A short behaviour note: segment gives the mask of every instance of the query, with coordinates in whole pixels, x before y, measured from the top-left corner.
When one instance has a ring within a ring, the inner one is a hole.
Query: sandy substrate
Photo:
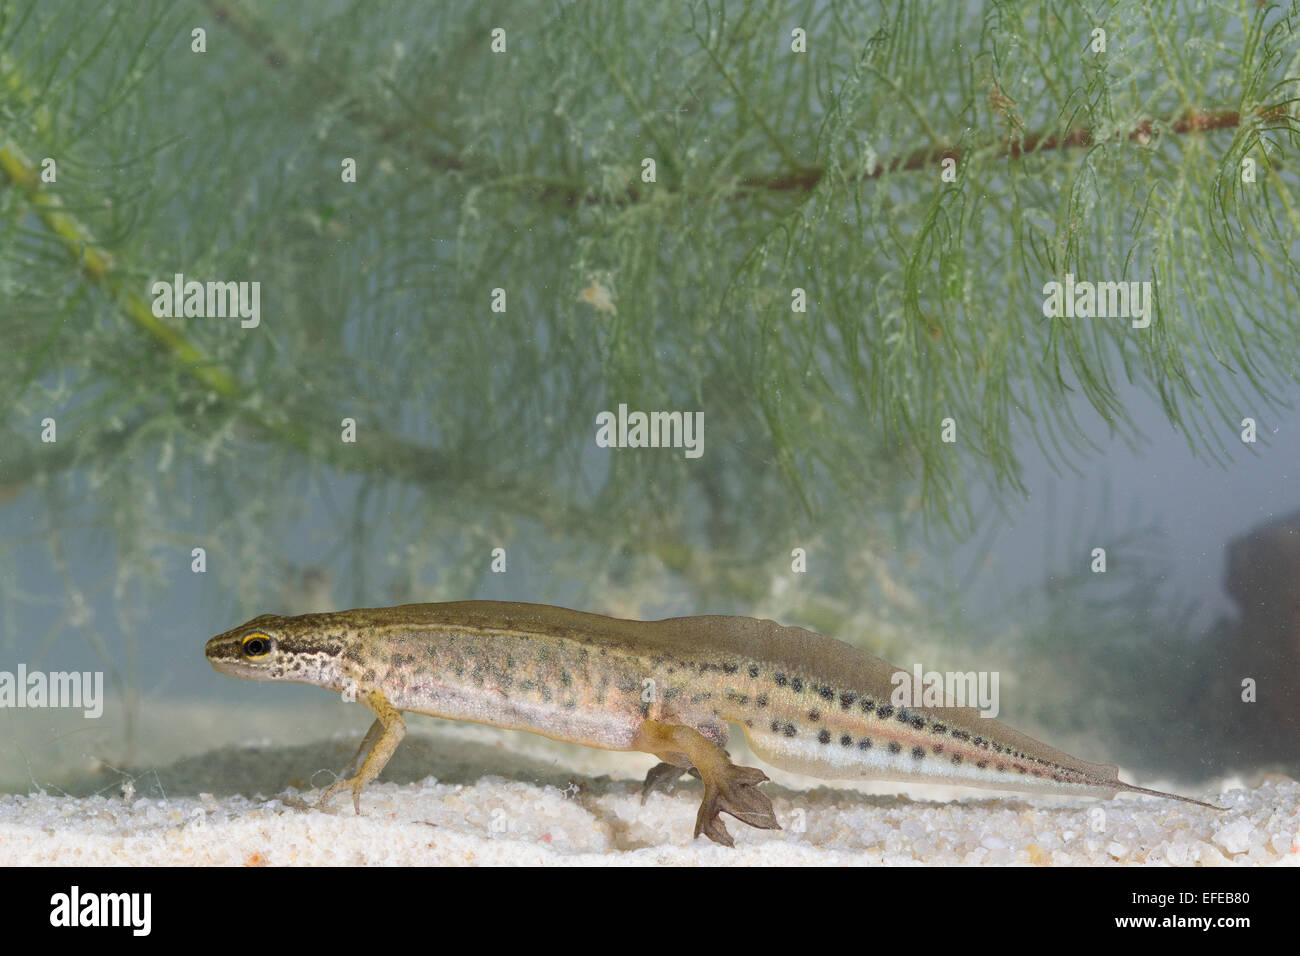
[[[303,796],[312,801],[352,755],[361,733],[353,732],[311,745],[231,745],[145,767],[119,768],[78,787],[43,784],[45,792],[0,794],[0,865],[588,864],[762,864],[1289,865],[1300,865],[1300,783],[1278,778],[1251,787],[1232,781],[1193,795],[1228,807],[1226,813],[1143,796],[1104,800],[1005,795],[946,788],[916,788],[903,797],[894,785],[864,785],[857,789],[772,772],[774,782],[764,785],[784,830],[760,832],[724,816],[737,845],[731,850],[691,836],[702,785],[687,778],[670,794],[654,794],[642,807],[639,782],[654,758],[561,746],[527,735],[431,722],[406,738],[380,780],[366,789],[359,818],[345,794],[325,812],[300,808]],[[736,762],[758,765],[742,746],[732,748]]]

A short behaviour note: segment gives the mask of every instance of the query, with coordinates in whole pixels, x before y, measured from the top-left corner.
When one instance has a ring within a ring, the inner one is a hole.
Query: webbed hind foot
[[[734,765],[723,748],[691,727],[647,720],[640,726],[635,748],[659,756],[664,762],[650,769],[643,787],[643,795],[679,777],[688,763],[705,784],[705,793],[697,817],[695,836],[704,835],[713,841],[729,847],[735,844],[719,817],[721,813],[727,813],[747,824],[762,829],[781,829],[769,799],[756,786],[769,778],[759,769]]]
[[[654,791],[670,792],[673,785],[682,775],[689,774],[699,779],[701,774],[692,766],[681,766],[666,762],[661,762],[650,769],[647,773],[641,792],[641,805],[645,804],[648,797]]]
[[[726,771],[714,781],[706,781],[705,796],[697,815],[695,833],[697,837],[702,833],[710,839],[726,846],[733,846],[733,840],[720,819],[720,813],[725,812],[748,825],[761,829],[780,829],[770,799],[757,789],[757,785],[769,779],[766,774],[756,768],[738,766],[728,763]]]

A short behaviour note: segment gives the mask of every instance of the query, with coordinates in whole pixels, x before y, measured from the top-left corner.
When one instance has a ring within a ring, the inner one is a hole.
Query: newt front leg
[[[406,728],[400,711],[395,709],[380,690],[369,690],[361,698],[362,702],[375,713],[377,718],[368,731],[354,758],[340,776],[325,792],[316,805],[318,809],[323,809],[329,800],[344,789],[351,787],[355,812],[360,815],[360,794],[365,785],[377,777],[389,760],[404,736]]]
[[[764,829],[781,829],[769,799],[756,788],[758,784],[770,778],[757,768],[735,766],[721,747],[690,727],[648,720],[640,725],[633,748],[658,756],[665,763],[654,767],[647,776],[647,791],[672,772],[665,764],[685,770],[688,764],[697,772],[705,785],[705,793],[698,813],[694,836],[703,834],[713,841],[729,847],[734,846],[733,841],[719,817],[723,811],[754,827]]]

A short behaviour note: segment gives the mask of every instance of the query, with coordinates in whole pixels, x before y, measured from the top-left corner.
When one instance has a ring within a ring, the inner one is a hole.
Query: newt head
[[[254,680],[303,682],[332,687],[342,649],[341,642],[323,635],[315,623],[303,620],[317,616],[284,617],[271,614],[263,614],[238,627],[210,639],[205,645],[205,656],[214,669],[226,674]]]

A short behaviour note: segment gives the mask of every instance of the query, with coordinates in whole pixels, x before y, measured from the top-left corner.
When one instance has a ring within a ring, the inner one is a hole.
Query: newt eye
[[[257,660],[269,656],[274,646],[271,638],[265,634],[255,631],[244,638],[241,646],[241,650],[244,657],[249,660]]]

